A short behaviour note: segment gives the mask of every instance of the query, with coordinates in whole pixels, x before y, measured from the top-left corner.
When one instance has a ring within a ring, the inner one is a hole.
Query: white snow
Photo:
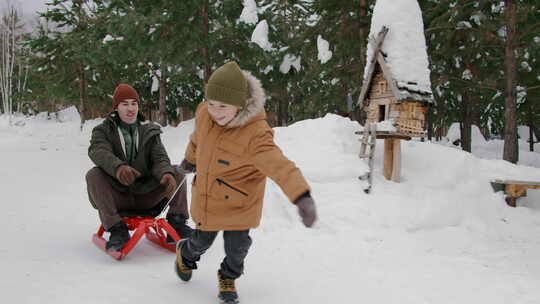
[[[255,2],[255,0],[244,0],[243,3],[244,8],[243,9],[239,18],[238,22],[243,22],[249,24],[257,24],[258,20],[257,10],[257,6]]]
[[[321,35],[318,35],[317,41],[318,57],[322,64],[326,63],[326,62],[332,58],[332,51],[329,50],[329,42],[323,38],[322,37]]]
[[[471,16],[470,19],[471,20],[473,20],[477,25],[481,26],[482,24],[482,20],[484,20],[486,18],[484,14],[480,12],[477,12],[477,13]]]
[[[390,119],[391,120],[386,120],[376,123],[378,132],[379,131],[383,131],[396,132],[397,130],[394,125],[395,125],[395,123],[394,121]]]
[[[59,122],[71,122],[71,121],[80,123],[81,119],[80,115],[76,107],[75,106],[71,106],[67,108],[57,112],[57,117],[56,117]]]
[[[471,70],[467,69],[465,69],[462,74],[462,78],[466,80],[471,80],[473,78],[473,74],[472,74]]]
[[[476,125],[472,125],[471,130],[471,146],[472,154],[480,158],[487,159],[501,159],[504,145],[504,141],[495,139],[486,140]],[[522,165],[540,168],[540,154],[537,152],[529,152],[528,133],[528,127],[520,126],[518,129],[518,133],[521,137],[519,140],[519,163]],[[449,129],[448,134],[440,144],[442,144],[450,147],[459,148],[453,145],[460,137],[460,132],[459,123],[453,123]],[[535,151],[540,151],[540,144],[534,144]],[[521,179],[516,177],[515,179]]]
[[[272,46],[268,39],[268,25],[266,21],[267,20],[261,20],[257,25],[253,32],[251,37],[251,41],[255,43],[264,50],[268,51],[272,50]]]
[[[262,72],[265,74],[267,74],[271,71],[273,70],[273,66],[272,65],[268,65]]]
[[[290,71],[291,67],[294,67],[296,71],[300,71],[301,67],[301,57],[297,57],[294,55],[289,54],[285,54],[282,62],[279,69],[281,73],[286,74]]]
[[[472,26],[470,22],[466,21],[461,21],[457,23],[457,29],[463,29],[472,28]]]
[[[486,140],[482,134],[481,134],[480,130],[477,125],[472,125],[471,128],[471,137],[472,145],[485,145],[486,141]],[[453,123],[450,127],[447,133],[446,138],[448,142],[452,143],[455,141],[460,139],[461,135],[460,128],[460,124],[458,123]]]
[[[277,303],[400,303],[475,304],[540,303],[540,194],[538,190],[528,190],[528,196],[519,199],[517,208],[507,207],[502,194],[493,192],[488,181],[494,178],[508,178],[540,181],[540,153],[529,152],[530,167],[501,161],[502,147],[479,142],[477,146],[485,148],[471,155],[451,145],[402,140],[402,183],[387,182],[382,176],[382,140],[378,140],[374,163],[374,185],[371,195],[362,191],[364,184],[357,177],[366,171],[367,165],[357,157],[359,150],[358,124],[340,116],[329,114],[323,118],[302,121],[285,128],[275,128],[275,139],[285,154],[299,166],[310,184],[319,214],[319,221],[312,230],[302,226],[295,207],[271,180],[267,186],[262,224],[250,233],[254,241],[246,261],[245,275],[236,282],[242,303],[272,304]],[[97,249],[91,242],[91,236],[98,229],[99,219],[87,200],[85,172],[93,166],[87,155],[90,130],[102,120],[88,121],[81,133],[77,121],[60,122],[30,117],[22,127],[9,127],[6,116],[0,116],[0,194],[3,202],[1,227],[4,234],[0,247],[1,293],[5,303],[185,303],[216,304],[217,286],[216,272],[224,255],[221,235],[202,258],[190,283],[182,283],[173,272],[174,254],[156,246],[143,239],[123,261],[116,261]],[[175,127],[165,127],[162,139],[174,164],[181,161],[194,123],[190,120]],[[520,139],[521,153],[527,144]]]
[[[529,141],[530,134],[529,133],[529,127],[527,126],[518,126],[518,135],[520,139],[525,141]],[[537,140],[537,139],[533,132],[533,141],[536,142]]]
[[[103,38],[103,43],[105,43],[109,41],[116,41],[116,40],[120,41],[124,39],[124,37],[114,37],[109,34],[108,33],[104,39]]]
[[[161,77],[161,70],[156,70],[156,75],[152,75],[152,82],[151,91],[152,93],[160,91],[159,90],[159,86],[160,86],[158,77]]]
[[[431,92],[430,73],[423,26],[422,13],[418,4],[417,0],[395,0],[393,1],[377,1],[374,8],[370,32],[369,36],[376,38],[383,26],[389,27],[389,31],[386,36],[383,44],[381,50],[386,55],[385,59],[394,79],[408,87],[409,83],[416,83],[411,90],[420,90],[424,92]],[[369,43],[367,49],[367,62],[371,62],[374,55],[374,45]],[[367,65],[364,74],[364,78],[367,78],[368,67]]]

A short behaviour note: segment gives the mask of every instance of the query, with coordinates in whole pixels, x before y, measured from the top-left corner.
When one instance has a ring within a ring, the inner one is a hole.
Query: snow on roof
[[[375,5],[369,37],[376,38],[384,25],[389,28],[381,48],[381,53],[392,75],[401,96],[396,96],[399,100],[409,98],[433,102],[430,78],[430,74],[422,16],[417,0],[398,0],[388,1],[378,0]],[[364,80],[368,77],[369,65],[374,55],[374,42],[369,42],[367,49],[367,63],[364,74]]]

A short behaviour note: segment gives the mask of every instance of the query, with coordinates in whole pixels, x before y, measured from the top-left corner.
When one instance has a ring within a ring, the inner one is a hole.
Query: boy
[[[249,235],[249,230],[258,226],[260,222],[267,175],[273,179],[298,208],[304,224],[308,227],[312,226],[316,219],[316,211],[314,202],[310,195],[310,188],[298,168],[284,156],[273,140],[273,132],[265,120],[266,116],[264,108],[265,96],[260,81],[248,72],[241,70],[236,62],[229,62],[216,70],[211,76],[205,90],[205,100],[197,108],[195,129],[191,136],[182,165],[184,169],[197,173],[192,184],[192,196],[191,211],[196,227],[190,239],[181,241],[177,245],[176,272],[183,281],[189,281],[200,257],[212,244],[219,231],[223,231],[226,256],[218,270],[219,290],[219,298],[224,303],[238,303],[238,296],[233,282],[243,273],[244,261],[252,241]]]

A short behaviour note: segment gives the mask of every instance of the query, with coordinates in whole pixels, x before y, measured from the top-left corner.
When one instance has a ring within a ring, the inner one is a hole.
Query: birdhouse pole
[[[396,182],[400,182],[401,168],[401,139],[397,138],[385,138],[384,141],[384,162],[383,173],[385,178],[392,181]]]

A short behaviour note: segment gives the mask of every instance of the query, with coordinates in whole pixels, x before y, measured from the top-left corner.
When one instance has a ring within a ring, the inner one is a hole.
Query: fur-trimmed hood
[[[263,115],[262,119],[266,119],[266,115],[264,109],[266,98],[264,90],[261,83],[259,79],[254,76],[248,71],[242,70],[242,72],[247,81],[248,85],[248,96],[246,106],[241,109],[233,120],[230,121],[224,128],[233,128],[240,127],[245,125],[258,115]]]

